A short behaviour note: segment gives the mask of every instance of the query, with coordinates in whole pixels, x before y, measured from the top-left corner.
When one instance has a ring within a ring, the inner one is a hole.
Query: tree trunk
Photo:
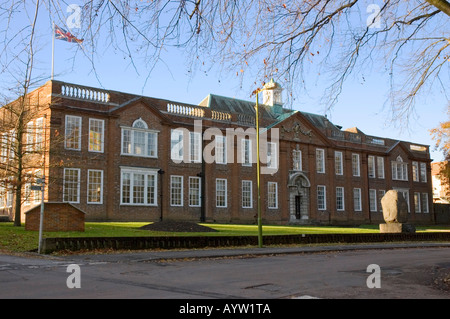
[[[17,138],[15,150],[16,151],[15,158],[17,161],[16,186],[15,198],[14,217],[14,226],[21,226],[21,217],[22,195],[22,191],[23,169],[23,144],[24,122],[24,114],[25,102],[26,96],[24,95],[21,103],[22,103],[20,112],[18,118],[16,130],[17,130],[16,137]],[[27,90],[24,91],[27,92]]]
[[[15,194],[14,216],[14,226],[21,226],[21,203],[22,191],[21,186],[17,186]]]

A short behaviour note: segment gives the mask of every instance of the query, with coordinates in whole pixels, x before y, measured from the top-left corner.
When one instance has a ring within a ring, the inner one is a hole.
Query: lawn
[[[97,237],[156,236],[253,236],[257,236],[258,230],[257,225],[215,224],[201,224],[217,230],[217,232],[169,232],[151,231],[139,229],[141,227],[149,223],[144,222],[87,222],[85,225],[85,232],[44,232],[43,237]],[[11,223],[0,223],[0,252],[24,252],[37,249],[38,243],[38,231],[26,231],[24,227],[16,227]],[[314,226],[285,226],[263,225],[263,235],[313,234],[324,233],[378,233],[378,225],[365,225],[358,227]],[[432,226],[430,227],[417,227],[417,231],[450,231],[450,226]]]

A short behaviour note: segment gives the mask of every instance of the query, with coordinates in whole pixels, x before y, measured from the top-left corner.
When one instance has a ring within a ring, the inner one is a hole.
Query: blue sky
[[[189,73],[184,52],[172,49],[163,53],[161,62],[155,68],[148,79],[145,71],[138,75],[128,59],[121,53],[115,53],[111,48],[99,46],[95,62],[96,76],[92,71],[90,61],[79,51],[73,59],[78,44],[55,40],[55,79],[68,82],[166,99],[193,104],[197,104],[210,93],[247,100],[255,100],[250,94],[255,88],[251,81],[241,83],[235,72],[220,72],[220,65],[215,66],[209,71],[197,70]],[[443,159],[440,151],[434,151],[434,143],[428,131],[447,119],[448,101],[439,89],[427,95],[418,101],[415,114],[406,127],[401,127],[398,122],[391,123],[392,114],[388,106],[384,106],[389,92],[389,78],[369,68],[366,73],[356,73],[348,78],[338,102],[327,115],[332,122],[344,128],[357,127],[366,134],[415,142],[431,146],[431,158],[437,161]],[[40,75],[49,81],[51,66],[51,25],[49,17],[44,14],[39,17],[39,35],[38,44],[40,48],[37,54],[35,75]],[[319,114],[325,114],[324,108],[320,103],[324,88],[322,83],[313,84],[309,86],[308,94],[299,94],[292,105],[293,109]],[[134,60],[138,69],[144,69],[139,60]],[[6,81],[4,75],[0,75],[2,84]],[[76,34],[78,30],[74,29],[72,33]]]
[[[225,74],[216,70],[208,72],[198,71],[191,74],[187,69],[183,52],[172,51],[163,57],[164,63],[159,63],[148,79],[145,73],[139,77],[133,67],[119,55],[105,53],[96,65],[96,72],[99,79],[93,74],[86,58],[78,55],[72,70],[72,61],[64,58],[71,55],[76,44],[67,43],[62,41],[56,41],[55,48],[55,79],[84,85],[97,87],[101,85],[106,89],[114,90],[193,104],[197,104],[210,93],[225,96],[252,101],[255,97],[251,95],[252,87],[251,83],[241,83],[236,74]],[[417,104],[415,115],[406,126],[396,122],[392,122],[392,114],[389,107],[385,105],[387,95],[389,91],[389,80],[380,74],[356,74],[347,81],[338,102],[329,112],[325,112],[324,106],[320,102],[323,92],[323,86],[318,85],[308,92],[308,96],[299,96],[292,105],[292,109],[318,114],[327,114],[328,118],[334,123],[344,128],[357,127],[366,134],[409,141],[422,144],[430,145],[432,159],[438,161],[443,159],[441,152],[434,150],[434,143],[428,131],[432,128],[438,126],[439,122],[445,120],[447,107],[446,99],[437,95],[427,96],[427,102]],[[52,54],[48,53],[48,61]]]

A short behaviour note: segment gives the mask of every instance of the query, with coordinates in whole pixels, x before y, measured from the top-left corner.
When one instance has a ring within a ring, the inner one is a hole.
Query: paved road
[[[450,299],[450,244],[442,245],[411,248],[407,245],[400,245],[393,249],[375,246],[351,246],[339,247],[243,249],[145,252],[122,254],[98,255],[75,255],[63,257],[39,257],[35,255],[17,256],[0,255],[0,299],[10,298],[118,298],[225,299],[246,298],[269,299],[282,298],[286,299],[305,298],[375,298],[429,298]],[[74,276],[79,274],[81,288],[68,288],[67,281],[71,284],[79,283]],[[379,272],[368,272],[367,267],[372,264],[379,265]],[[79,265],[79,271],[67,272],[67,267],[72,264]],[[381,288],[368,288],[367,283],[380,284]]]

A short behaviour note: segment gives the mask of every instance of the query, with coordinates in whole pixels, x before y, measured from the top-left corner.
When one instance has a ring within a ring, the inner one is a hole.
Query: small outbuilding
[[[43,231],[85,231],[85,217],[86,213],[70,203],[56,202],[46,202],[44,205],[44,216]],[[39,231],[40,222],[40,212],[41,204],[38,205],[25,212],[25,230]]]

